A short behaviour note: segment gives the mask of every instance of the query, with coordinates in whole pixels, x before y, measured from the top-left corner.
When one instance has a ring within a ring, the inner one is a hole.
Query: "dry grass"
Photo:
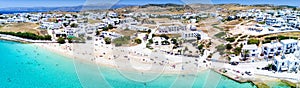
[[[263,37],[265,37],[278,36],[279,35],[292,37],[296,37],[300,38],[300,32],[286,32],[288,33],[283,33],[271,34]]]
[[[226,25],[236,25],[242,22],[243,21],[237,20],[233,20],[228,22],[227,21]]]
[[[56,18],[50,18],[46,21],[49,22],[55,22],[56,20]]]
[[[152,18],[148,20],[151,21],[152,21],[166,23],[171,22],[171,20],[167,18]]]
[[[125,36],[131,36],[135,34],[136,33],[138,32],[131,30],[118,30],[114,32],[121,34]]]
[[[221,27],[225,29],[223,30],[229,30],[234,28],[236,26],[228,25],[222,25]]]
[[[100,20],[95,20],[89,19],[88,22],[88,23],[92,24],[99,23],[103,22]]]
[[[0,28],[0,31],[7,32],[27,32],[34,33],[38,35],[43,35],[39,29],[35,29],[40,25],[33,23],[11,23],[13,24],[8,24]]]

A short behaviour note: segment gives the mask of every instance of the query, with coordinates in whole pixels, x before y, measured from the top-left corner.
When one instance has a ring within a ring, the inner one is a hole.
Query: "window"
[[[271,52],[274,52],[274,49],[271,49]]]

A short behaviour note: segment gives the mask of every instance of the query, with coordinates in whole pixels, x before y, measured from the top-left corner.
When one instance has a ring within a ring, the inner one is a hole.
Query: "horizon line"
[[[265,5],[280,6],[290,6],[298,8],[300,8],[300,6],[291,5],[281,4],[283,5],[269,4],[249,4],[233,3],[215,3],[217,4],[211,3],[192,3],[188,4],[176,3],[150,3],[146,4],[140,4],[142,5],[134,4],[115,4],[112,6],[117,5],[126,5],[137,6],[141,6],[153,4],[155,5],[155,4],[159,5],[157,4],[169,4],[184,5],[199,4],[210,4],[215,5],[230,4],[244,5],[248,6],[255,5]],[[86,6],[98,6],[96,5],[91,4],[87,5],[74,5],[58,6],[33,6],[25,7],[27,6],[21,7],[0,7],[0,9],[11,8],[50,8],[65,7],[71,7]],[[100,4],[99,6],[101,6]]]

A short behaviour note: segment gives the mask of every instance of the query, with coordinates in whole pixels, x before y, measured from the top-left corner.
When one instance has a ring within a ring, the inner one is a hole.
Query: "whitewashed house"
[[[283,52],[287,54],[292,53],[294,53],[298,47],[298,41],[293,39],[287,39],[285,40],[281,40],[281,42],[283,46]]]
[[[297,59],[293,54],[287,54],[280,56],[276,56],[273,62],[273,64],[276,68],[276,71],[279,72],[285,71],[292,72],[297,72],[299,69],[299,65],[300,61],[298,57]]]
[[[273,58],[275,56],[282,54],[283,49],[283,45],[281,43],[277,42],[276,43],[272,42],[273,43],[267,43],[262,45],[262,52],[264,56],[264,58]]]
[[[95,25],[99,28],[103,28],[109,26],[107,24],[103,23],[98,23]]]
[[[190,40],[195,40],[199,39],[200,40],[201,39],[201,35],[200,32],[196,31],[186,31],[182,32],[181,36],[183,39]]]
[[[111,39],[115,39],[121,37],[123,35],[113,32],[102,31],[100,34],[100,36],[106,37],[110,37]]]
[[[110,19],[104,19],[102,20],[105,24],[109,25],[107,24],[110,24],[114,26],[115,25],[115,21],[109,18]]]
[[[76,28],[65,28],[65,32],[67,36],[75,36],[75,34]]]
[[[7,20],[3,19],[0,19],[0,24],[4,24],[8,21]]]
[[[277,23],[278,23],[278,18],[267,18],[265,22],[266,25],[273,25]]]
[[[127,14],[123,14],[124,17],[132,17],[133,15],[133,13],[129,13]]]
[[[162,41],[166,41],[166,39],[162,37],[153,37],[152,39],[155,45],[162,45],[161,41],[162,43]]]
[[[48,29],[50,25],[50,23],[48,22],[42,22],[39,27],[41,29]]]
[[[108,15],[110,17],[115,17],[113,18],[118,17],[118,14],[114,12],[109,12]]]
[[[245,58],[252,57],[258,57],[259,53],[258,48],[256,44],[253,44],[249,45],[244,45],[242,48],[242,55],[241,53],[242,57],[247,57]]]
[[[186,26],[176,26],[172,25],[174,26],[161,26],[158,28],[156,33],[159,34],[178,34],[183,32],[181,31],[186,31]]]

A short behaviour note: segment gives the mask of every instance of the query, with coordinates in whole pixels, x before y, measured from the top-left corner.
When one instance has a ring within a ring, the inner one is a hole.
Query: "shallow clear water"
[[[71,59],[48,51],[44,49],[41,49],[29,44],[22,44],[14,42],[0,40],[0,54],[1,52],[0,61],[0,88],[42,88],[81,88],[83,87],[88,88],[103,87],[126,88],[166,88],[170,87],[175,88],[185,88],[189,87],[198,88],[253,88],[257,87],[250,83],[238,83],[212,71],[205,71],[201,72],[196,75],[159,75],[157,78],[150,81],[143,82],[139,81],[135,81],[132,79],[149,79],[146,77],[151,77],[155,74],[151,74],[132,72],[121,73],[114,69],[106,67],[99,67],[93,64],[76,60]],[[129,78],[133,76],[137,78]],[[127,75],[131,75],[130,77]]]

